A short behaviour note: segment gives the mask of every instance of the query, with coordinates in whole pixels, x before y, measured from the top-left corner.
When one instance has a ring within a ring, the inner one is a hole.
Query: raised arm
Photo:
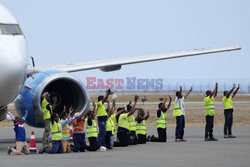
[[[113,114],[116,109],[116,105],[114,100],[110,111],[108,114],[108,118],[109,117]]]
[[[110,91],[106,90],[106,93],[102,101],[103,105],[106,100],[107,102],[107,100],[109,96],[109,92]]]
[[[91,113],[91,119],[95,119],[97,112],[98,108],[96,111],[96,105],[93,101],[93,109]]]
[[[181,98],[182,90],[182,86],[180,86],[180,92],[179,90],[180,94],[178,95],[178,99]]]
[[[169,101],[168,105],[166,109],[167,110],[170,108],[172,100],[171,96],[167,96],[169,97]]]
[[[192,86],[189,91],[184,95],[185,100],[191,92],[192,90]]]
[[[212,96],[216,97],[217,95],[218,87],[218,83],[216,82],[215,88],[213,92],[212,91]]]
[[[131,109],[131,110],[135,110],[136,105],[139,98],[139,96],[137,95],[135,95],[134,100],[134,104]]]
[[[148,119],[150,114],[148,110],[146,115],[144,115],[143,120],[147,120]]]
[[[234,92],[232,96],[232,98],[235,96],[240,88],[240,84],[238,84],[238,86],[236,90]]]
[[[234,90],[236,88],[236,84],[234,84],[232,89],[230,90],[226,96],[226,98],[229,98],[231,94]]]
[[[115,114],[118,115],[119,115],[124,112],[125,108],[123,106],[123,109],[122,109]]]

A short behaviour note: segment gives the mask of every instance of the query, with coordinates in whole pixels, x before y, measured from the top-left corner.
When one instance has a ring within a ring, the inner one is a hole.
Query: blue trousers
[[[44,152],[52,154],[61,153],[63,153],[63,145],[61,139],[60,141],[52,140],[52,147],[51,148],[47,147],[44,148]]]
[[[185,119],[184,115],[180,115],[182,116],[177,116],[176,119],[176,130],[175,135],[176,139],[183,139],[184,133],[185,123]]]
[[[74,145],[72,149],[73,152],[80,152],[78,151],[82,152],[85,152],[86,143],[85,140],[85,133],[74,133],[73,135],[73,139]]]
[[[98,148],[102,146],[106,146],[105,140],[106,136],[106,121],[100,121],[98,120],[99,131],[98,138]]]

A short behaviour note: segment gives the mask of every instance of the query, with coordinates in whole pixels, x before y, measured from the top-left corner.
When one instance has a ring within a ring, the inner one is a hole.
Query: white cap
[[[74,114],[74,116],[75,118],[81,115],[78,111],[77,113]]]

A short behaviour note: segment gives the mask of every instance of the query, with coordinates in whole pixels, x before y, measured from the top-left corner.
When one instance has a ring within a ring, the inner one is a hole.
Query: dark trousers
[[[110,145],[111,141],[112,131],[106,131],[105,142],[106,148],[111,149]]]
[[[137,139],[137,144],[146,144],[147,138],[146,140],[146,135],[141,134],[137,134],[138,140]]]
[[[52,140],[52,147],[51,148],[47,147],[44,148],[44,152],[52,154],[59,153],[63,153],[63,145],[61,139],[60,141]]]
[[[182,116],[177,116],[176,119],[176,125],[175,138],[178,139],[183,139],[184,133],[185,123],[185,119],[184,115],[180,115]]]
[[[157,137],[151,137],[151,142],[166,142],[167,140],[167,133],[166,128],[157,128],[158,135],[158,139]]]
[[[85,133],[75,133],[73,134],[73,138],[74,146],[72,147],[72,151],[75,152],[79,152],[77,151],[84,152],[85,150],[86,145],[85,138]]]
[[[128,144],[131,145],[136,145],[137,144],[137,140],[136,131],[129,131],[129,140]]]
[[[106,121],[104,121],[98,120],[99,131],[98,138],[98,147],[105,146],[105,142],[106,130]]]
[[[118,140],[118,142],[115,142],[114,145],[116,147],[124,147],[128,146],[128,132],[124,131],[119,132],[119,130],[117,134]]]
[[[205,133],[205,138],[209,138],[207,137],[212,138],[213,138],[213,134],[214,120],[214,116],[206,116],[206,120]]]
[[[98,145],[97,141],[97,137],[90,137],[88,138],[89,142],[89,146],[86,146],[86,149],[89,151],[97,151]]]
[[[225,119],[224,128],[224,135],[232,135],[232,131],[233,119],[233,109],[225,109],[224,112]]]

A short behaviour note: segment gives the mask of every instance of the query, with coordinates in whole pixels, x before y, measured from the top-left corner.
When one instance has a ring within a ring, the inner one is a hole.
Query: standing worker
[[[157,126],[158,138],[154,137],[154,134],[151,138],[150,141],[153,142],[166,142],[167,140],[167,118],[166,113],[169,108],[170,108],[172,99],[169,95],[169,102],[167,107],[165,106],[167,101],[167,99],[165,96],[164,99],[163,104],[162,102],[158,104],[158,108],[160,108],[157,110],[156,117],[156,122]]]
[[[236,136],[232,135],[232,131],[233,117],[233,111],[232,98],[234,98],[240,88],[240,84],[239,84],[237,89],[234,91],[235,87],[236,89],[236,84],[234,84],[233,88],[229,91],[224,91],[224,96],[222,102],[223,100],[224,108],[225,123],[224,126],[224,138],[236,138]],[[231,97],[232,92],[233,94]]]
[[[216,82],[215,88],[213,92],[211,90],[207,90],[206,93],[206,97],[204,99],[204,114],[206,118],[205,135],[205,141],[216,141],[219,139],[214,138],[213,133],[214,122],[215,108],[214,103],[214,99],[217,95],[218,87],[218,83]]]
[[[45,127],[43,135],[43,147],[45,147],[49,146],[49,141],[50,129],[50,125],[51,113],[54,108],[56,103],[56,99],[54,100],[53,109],[52,107],[49,103],[50,99],[50,94],[48,92],[44,92],[46,93],[43,93],[42,98],[43,98],[41,107],[43,116],[44,124]]]
[[[190,89],[183,97],[182,92],[182,87],[180,87],[180,91],[177,91],[176,93],[176,97],[174,105],[173,116],[176,117],[176,123],[175,140],[177,142],[184,142],[187,140],[183,139],[184,134],[185,122],[185,112],[184,99],[186,99],[191,92],[192,90],[192,86]]]
[[[104,102],[106,102],[109,96],[109,94],[111,94],[112,93],[110,89],[108,90],[106,90],[106,95],[104,96],[99,96],[98,99],[98,103],[96,108],[97,112],[98,124],[99,128],[98,143],[98,147],[102,147],[101,146],[105,147],[105,143],[106,129],[107,114],[104,104]]]
[[[115,128],[114,125],[113,119],[110,117],[112,116],[114,111],[116,110],[115,104],[114,100],[111,108],[110,110],[109,102],[107,100],[108,104],[107,108],[108,114],[108,118],[106,124],[106,134],[105,141],[107,149],[112,149],[113,147],[113,138],[112,138],[115,133],[114,128]]]

